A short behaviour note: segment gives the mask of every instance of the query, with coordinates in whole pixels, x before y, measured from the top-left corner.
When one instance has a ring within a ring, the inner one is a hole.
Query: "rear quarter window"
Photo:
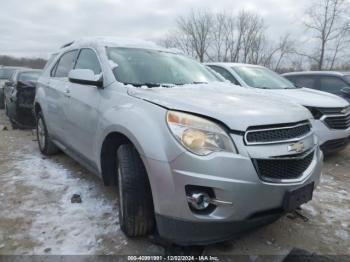
[[[58,62],[53,69],[51,73],[52,76],[57,77],[68,77],[69,72],[73,69],[76,60],[77,52],[79,51],[75,50],[72,50],[74,51],[69,51],[63,54]]]

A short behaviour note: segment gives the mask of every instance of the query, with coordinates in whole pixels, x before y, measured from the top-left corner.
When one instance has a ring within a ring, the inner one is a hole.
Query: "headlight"
[[[195,154],[203,156],[208,155],[214,152],[230,152],[237,153],[232,141],[225,131],[217,124],[203,118],[195,116],[190,114],[177,112],[173,111],[168,111],[167,116],[167,123],[172,133],[175,137],[186,149]]]

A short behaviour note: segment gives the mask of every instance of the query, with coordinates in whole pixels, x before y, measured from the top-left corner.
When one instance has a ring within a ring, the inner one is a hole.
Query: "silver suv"
[[[281,99],[286,99],[300,104],[308,108],[315,118],[311,122],[315,133],[318,137],[321,148],[325,154],[337,152],[346,148],[350,141],[350,107],[348,102],[342,98],[322,91],[296,86],[291,82],[272,71],[262,66],[236,63],[207,63],[208,66],[228,80],[236,85],[248,88],[255,88],[256,92],[263,94],[268,94],[277,96]]]
[[[41,152],[46,155],[55,153],[60,149],[102,178],[106,185],[118,185],[119,197],[119,224],[127,236],[141,236],[156,230],[162,238],[183,245],[212,243],[228,239],[245,230],[274,221],[284,213],[291,210],[312,199],[313,190],[319,182],[323,156],[310,125],[311,113],[302,106],[283,102],[268,97],[255,95],[253,91],[232,88],[230,84],[222,82],[202,65],[174,51],[161,48],[150,42],[100,38],[80,40],[64,46],[46,68],[38,82],[35,105],[38,141]]]

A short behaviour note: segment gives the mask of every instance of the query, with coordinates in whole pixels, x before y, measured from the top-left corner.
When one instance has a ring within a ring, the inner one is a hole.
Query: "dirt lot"
[[[165,248],[152,243],[149,238],[132,240],[125,237],[119,228],[117,216],[118,200],[114,188],[105,188],[99,179],[94,176],[64,154],[49,158],[45,158],[39,154],[33,131],[12,130],[1,109],[0,114],[0,254],[129,254],[164,254]],[[321,184],[314,195],[314,200],[303,207],[300,212],[303,216],[288,215],[273,224],[250,233],[234,241],[205,247],[203,254],[222,255],[227,254],[286,255],[294,248],[299,248],[325,255],[350,254],[350,146],[346,150],[327,159]],[[72,194],[80,194],[83,203],[71,203]],[[5,125],[8,130],[2,130]]]

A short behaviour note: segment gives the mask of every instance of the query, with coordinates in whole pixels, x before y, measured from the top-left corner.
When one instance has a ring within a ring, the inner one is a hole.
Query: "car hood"
[[[312,118],[308,110],[301,106],[295,103],[282,102],[275,98],[270,96],[256,94],[255,91],[240,87],[234,88],[229,84],[218,82],[216,83],[189,85],[167,88],[141,88],[129,87],[128,92],[131,96],[145,100],[172,110],[176,110],[189,112],[213,118],[222,122],[227,125],[231,130],[244,131],[251,126],[278,124],[297,122]]]
[[[290,101],[301,104],[301,105],[311,107],[317,107],[330,108],[335,107],[337,108],[346,107],[350,104],[346,100],[338,96],[328,93],[312,89],[306,88],[297,88],[295,89],[286,89],[258,90],[259,93],[263,94],[272,93],[282,98],[286,98]]]

